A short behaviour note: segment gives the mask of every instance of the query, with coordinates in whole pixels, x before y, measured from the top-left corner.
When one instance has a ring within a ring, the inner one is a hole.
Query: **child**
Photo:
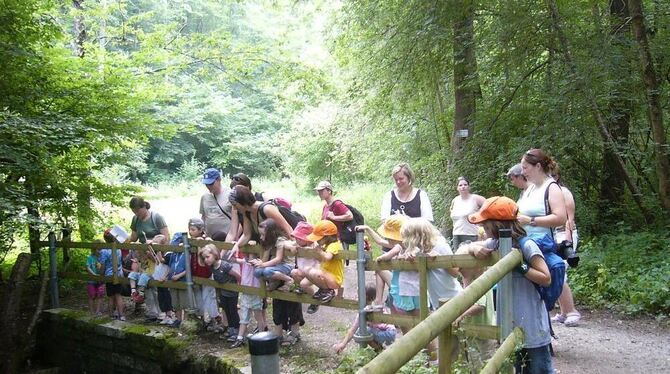
[[[335,259],[333,257],[342,251],[342,246],[338,239],[338,235],[337,228],[333,222],[328,220],[321,220],[315,225],[312,233],[307,236],[308,240],[316,242],[321,250],[317,252],[320,258],[321,264],[320,268],[313,267],[307,272],[306,277],[301,283],[302,290],[314,296],[312,297],[326,304],[334,298],[336,291],[343,284],[344,266],[343,260]],[[312,285],[318,286],[318,291],[315,292]]]
[[[401,227],[408,216],[396,214],[391,216],[385,220],[383,224],[379,229],[381,236],[367,225],[356,226],[356,230],[363,230],[372,237],[375,242],[386,249],[386,253],[375,259],[379,261],[389,260],[399,253],[402,240],[400,234]],[[384,293],[385,285],[391,286],[392,273],[387,270],[380,270],[375,271],[376,283],[376,296],[374,302],[366,307],[370,311],[383,311],[384,307],[383,297]],[[388,305],[392,305],[392,297],[387,302]],[[384,237],[384,235],[390,235],[393,237]]]
[[[313,232],[313,225],[303,221],[298,223],[292,234],[295,241],[295,246],[287,246],[287,250],[296,251],[298,247],[307,248],[314,248],[314,242],[307,239],[307,236]],[[313,268],[320,266],[317,260],[312,258],[298,257],[296,263],[296,268],[291,271],[291,275],[296,283],[300,285],[308,272]],[[318,312],[319,305],[311,303],[307,310],[308,315]],[[295,292],[300,294],[305,292],[301,287],[297,287]]]
[[[514,270],[512,277],[512,283],[514,288],[513,313],[513,326],[520,326],[524,331],[525,336],[523,347],[516,355],[515,369],[517,373],[554,373],[549,347],[551,340],[548,315],[544,304],[534,284],[545,286],[551,284],[551,277],[542,253],[538,246],[531,240],[526,241],[524,246],[520,246],[520,239],[526,236],[526,232],[517,220],[518,207],[515,202],[506,197],[493,197],[486,200],[480,211],[469,216],[469,222],[483,226],[489,239],[485,240],[483,246],[477,245],[469,245],[469,253],[479,258],[484,258],[498,248],[499,230],[504,229],[512,229],[512,246],[520,249],[523,255],[523,263]]]
[[[124,304],[121,295],[122,284],[105,283],[106,293],[110,300],[111,307],[110,312],[112,318],[119,318],[122,322],[126,320],[124,313]],[[117,267],[114,269],[111,249],[101,249],[98,261],[101,265],[101,272],[104,276],[109,277],[115,274],[119,277],[123,277],[121,250],[116,248]],[[104,239],[106,243],[112,243],[116,241],[116,239],[111,233],[109,228],[104,233]]]
[[[393,325],[382,323],[375,323],[368,321],[367,322],[368,331],[373,335],[373,339],[367,343],[377,352],[382,351],[385,345],[390,345],[395,341],[396,335],[396,329]],[[358,329],[359,325],[358,314],[356,318],[342,341],[333,345],[333,348],[337,354],[340,354],[351,340]],[[366,289],[366,301],[368,305],[375,299],[376,293],[376,287],[367,284]]]
[[[156,251],[150,246],[148,250],[138,257],[145,260],[139,263],[142,265],[141,272],[131,272],[129,276],[131,287],[135,292],[131,292],[131,295],[134,295],[133,300],[140,303],[146,301],[145,305],[147,311],[145,317],[151,321],[155,321],[160,316],[160,311],[157,291],[155,287],[148,287],[149,280],[157,279],[153,276],[157,273],[156,269],[163,261],[162,254]],[[167,239],[164,235],[160,234],[146,242],[150,244],[164,245],[168,244]],[[158,275],[163,276],[159,271]],[[137,291],[134,290],[137,285]]]
[[[217,292],[215,288],[207,285],[194,284],[193,288],[196,306],[199,315],[202,319],[203,325],[210,330],[218,330],[211,327],[216,325],[216,316],[220,319],[216,296]],[[191,270],[192,276],[201,278],[210,279],[212,274],[211,267],[205,264],[200,254],[203,248],[199,248],[198,253],[191,256]],[[202,240],[209,240],[204,230],[206,225],[203,220],[199,218],[191,218],[188,223],[189,234],[191,239]],[[207,326],[207,318],[210,318],[210,324]]]
[[[257,323],[257,331],[263,331],[267,330],[267,324],[264,312],[264,302],[259,295],[255,295],[242,293],[239,298],[239,303],[240,307],[239,314],[240,323],[237,336],[231,335],[227,339],[233,343],[228,347],[232,349],[244,346],[248,327],[252,312]],[[239,258],[235,256],[231,259],[240,265],[240,285],[250,287],[260,288],[260,280],[254,276],[254,266],[250,263],[252,255],[248,254],[246,258]]]
[[[401,232],[404,248],[415,248],[419,250],[419,255],[430,256],[432,257],[446,255],[453,255],[452,251],[446,240],[432,224],[426,218],[408,218],[402,227]],[[439,308],[439,300],[452,298],[462,291],[461,285],[456,278],[459,275],[458,268],[438,269],[430,269],[427,274],[428,291],[431,307],[434,311]],[[414,257],[410,251],[405,257],[409,259]]]
[[[264,252],[261,259],[257,259],[251,260],[251,264],[255,267],[254,276],[263,280],[269,280],[267,286],[267,291],[272,291],[276,289],[280,291],[288,292],[294,281],[289,275],[294,265],[289,262],[285,255],[284,246],[285,238],[280,236],[282,232],[277,227],[276,223],[273,219],[269,218],[258,224],[258,230],[260,238],[260,243],[264,249]],[[283,282],[282,287],[278,286]]]
[[[171,327],[179,327],[186,316],[185,311],[190,305],[188,298],[187,290],[170,288],[171,301],[173,310],[168,312],[168,317],[173,321],[165,324]],[[186,266],[185,253],[183,252],[175,252],[170,256],[168,264],[170,268],[168,279],[172,281],[176,281],[185,282]]]
[[[105,290],[104,284],[96,281],[88,281],[86,287],[87,289],[89,308],[91,315],[102,315],[102,301],[104,296]],[[87,257],[86,264],[86,269],[89,274],[97,276],[102,269],[102,265],[98,261],[99,254],[100,250],[91,249],[90,255]]]
[[[233,269],[233,264],[228,261],[224,261],[225,254],[222,250],[221,254],[214,244],[209,244],[199,250],[199,257],[203,263],[211,269],[213,279],[220,284],[237,284],[241,277],[239,273]],[[238,299],[238,292],[221,289],[219,289],[220,301],[221,306],[225,314],[228,325],[226,329],[230,329],[228,336],[232,336],[236,337],[240,325],[240,321],[237,309]],[[218,322],[222,321],[220,316],[217,321],[216,317],[213,319]]]

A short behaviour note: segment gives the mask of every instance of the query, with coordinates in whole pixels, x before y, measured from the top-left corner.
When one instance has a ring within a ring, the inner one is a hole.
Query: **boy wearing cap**
[[[230,190],[227,186],[223,186],[221,182],[221,174],[217,168],[210,168],[204,171],[202,182],[209,191],[201,196],[199,212],[204,223],[204,230],[211,235],[218,232],[223,232],[228,233],[230,228],[232,213],[232,208],[228,198]]]
[[[334,298],[336,291],[343,284],[344,266],[343,260],[337,259],[333,257],[342,251],[342,246],[337,237],[337,228],[334,223],[328,220],[321,220],[315,225],[311,234],[307,235],[306,239],[317,243],[321,251],[316,251],[320,254],[321,268],[314,267],[308,270],[305,277],[300,284],[303,290],[313,296],[313,298],[319,300],[324,303],[328,303]],[[312,285],[318,286],[318,291],[315,292]]]

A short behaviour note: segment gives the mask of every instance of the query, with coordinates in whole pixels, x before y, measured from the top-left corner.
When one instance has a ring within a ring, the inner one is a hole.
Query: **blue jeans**
[[[281,263],[271,267],[259,268],[254,269],[254,276],[257,278],[264,278],[268,279],[276,272],[278,272],[287,275],[289,274],[293,267],[290,265],[285,263]]]
[[[552,359],[550,354],[549,345],[535,348],[524,348],[516,353],[515,369],[515,373],[520,374],[554,374],[554,369],[552,363]]]

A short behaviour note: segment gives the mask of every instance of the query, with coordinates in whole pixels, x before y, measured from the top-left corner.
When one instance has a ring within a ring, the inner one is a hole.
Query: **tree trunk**
[[[3,314],[0,320],[0,338],[3,342],[3,348],[0,352],[1,361],[0,362],[0,372],[5,373],[14,373],[19,371],[24,359],[24,348],[27,338],[21,329],[24,327],[20,322],[20,311],[22,295],[25,280],[29,272],[32,259],[30,254],[24,252],[19,254],[15,263],[7,285],[7,293],[3,301],[1,310]]]
[[[616,144],[606,125],[606,122],[597,103],[595,94],[589,92],[589,87],[585,85],[583,79],[581,79],[577,73],[577,67],[573,59],[568,43],[567,38],[562,30],[558,9],[555,0],[547,0],[548,5],[553,27],[555,31],[562,49],[562,53],[571,72],[576,80],[576,84],[579,89],[584,90],[585,97],[589,100],[589,105],[598,125],[598,129],[603,140],[605,147],[614,148]],[[641,199],[641,195],[629,174],[620,155],[614,152],[617,166],[625,182],[631,193],[632,197],[636,203],[647,223],[653,222],[653,217],[649,211],[644,205]]]
[[[658,192],[660,201],[666,212],[670,212],[670,158],[668,154],[668,146],[663,121],[662,107],[660,97],[660,86],[657,77],[652,56],[647,37],[644,16],[642,10],[642,5],[640,0],[629,0],[628,3],[630,10],[633,31],[639,47],[639,56],[642,70],[641,72],[645,84],[649,115],[649,121],[653,136],[656,160],[656,172],[658,180]]]
[[[84,42],[87,36],[86,29],[83,16],[76,16],[74,19],[74,27],[73,25],[74,39],[72,45],[75,55],[79,57],[84,57],[85,53]],[[74,8],[78,10],[84,10],[82,5],[84,0],[73,0],[72,3]]]
[[[630,99],[632,90],[630,86],[630,79],[625,79],[631,75],[629,32],[630,28],[628,20],[629,14],[626,0],[611,0],[610,5],[610,31],[611,43],[610,48],[613,55],[610,61],[611,71],[611,77],[620,82],[613,88],[608,109],[609,114],[606,126],[615,143],[613,147],[604,147],[601,186],[599,215],[601,215],[601,222],[607,223],[619,217],[621,206],[623,202],[621,198],[625,190],[624,180],[621,171],[617,166],[617,156],[624,152],[627,148],[629,136],[629,127],[632,107]]]
[[[475,127],[476,101],[478,94],[478,86],[477,79],[473,21],[474,17],[474,5],[471,0],[456,0],[454,9],[460,10],[460,14],[456,15],[453,24],[453,59],[453,70],[455,109],[452,142],[452,150],[456,155],[462,150],[468,137],[472,136]]]

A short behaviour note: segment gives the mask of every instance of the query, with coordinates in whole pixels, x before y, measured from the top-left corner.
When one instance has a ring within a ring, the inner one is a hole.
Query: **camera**
[[[577,267],[579,262],[579,256],[576,255],[576,251],[573,247],[573,242],[568,240],[564,240],[558,244],[558,253],[561,258],[566,259],[570,267]]]

